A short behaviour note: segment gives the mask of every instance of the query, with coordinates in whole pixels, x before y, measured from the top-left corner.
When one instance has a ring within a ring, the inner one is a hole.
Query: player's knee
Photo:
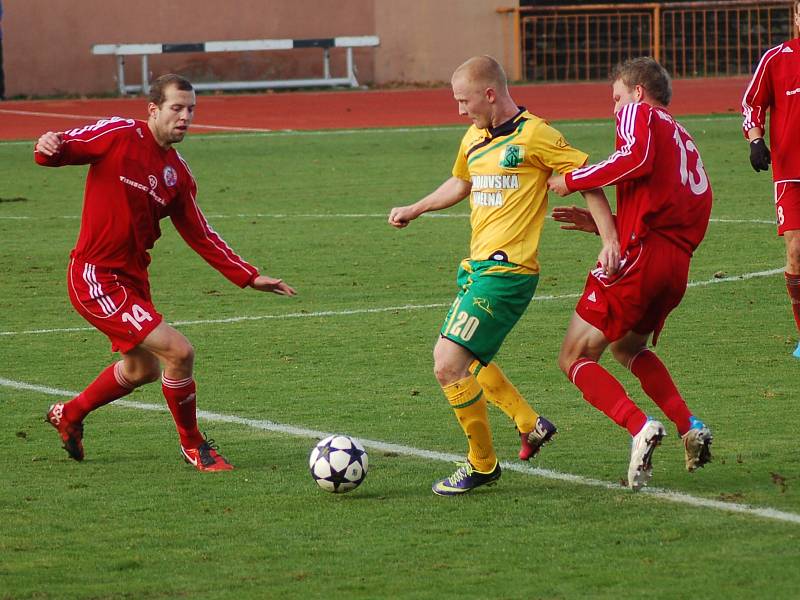
[[[171,367],[178,369],[190,371],[193,365],[195,353],[193,346],[187,340],[182,340],[178,343],[174,344],[169,353],[169,357],[168,361]]]
[[[447,367],[447,365],[437,361],[434,362],[433,373],[440,385],[445,385],[449,383],[451,378],[450,371]]]
[[[468,376],[469,373],[460,366],[448,361],[443,360],[439,360],[434,362],[434,375],[441,386],[448,385]]]

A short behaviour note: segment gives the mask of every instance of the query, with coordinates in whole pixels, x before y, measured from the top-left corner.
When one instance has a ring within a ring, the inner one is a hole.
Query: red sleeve
[[[93,124],[59,133],[63,143],[58,153],[49,157],[34,150],[34,159],[39,165],[55,167],[65,165],[77,165],[97,162],[107,153],[119,136],[119,132],[136,126],[136,120],[113,117],[109,119],[101,120]]]
[[[588,190],[606,186],[641,177],[650,173],[653,167],[653,135],[650,126],[654,112],[649,105],[642,103],[631,103],[624,106],[617,114],[617,151],[600,163],[579,168],[567,174],[565,180],[570,191]]]
[[[195,200],[197,191],[194,179],[189,175],[189,181],[183,194],[176,198],[176,208],[170,215],[173,223],[179,233],[189,246],[214,268],[233,283],[243,288],[250,284],[259,274],[258,270],[236,254],[216,232],[211,228]]]
[[[743,130],[745,137],[750,129],[758,127],[765,131],[765,124],[766,112],[772,102],[772,88],[770,76],[770,65],[775,57],[779,56],[784,46],[782,45],[770,49],[763,55],[745,92],[742,102],[742,112],[744,117]]]

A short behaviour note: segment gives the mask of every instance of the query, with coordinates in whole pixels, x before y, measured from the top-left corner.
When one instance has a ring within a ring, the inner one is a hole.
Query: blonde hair
[[[453,78],[460,76],[467,78],[470,82],[479,84],[483,87],[490,87],[499,92],[507,92],[507,78],[504,70],[497,60],[487,54],[470,58],[457,68],[453,74]]]

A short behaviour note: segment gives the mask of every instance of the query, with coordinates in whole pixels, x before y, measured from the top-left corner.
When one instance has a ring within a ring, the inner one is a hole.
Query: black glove
[[[763,138],[758,138],[750,142],[750,161],[753,168],[756,172],[762,171],[768,171],[771,160],[770,151]]]

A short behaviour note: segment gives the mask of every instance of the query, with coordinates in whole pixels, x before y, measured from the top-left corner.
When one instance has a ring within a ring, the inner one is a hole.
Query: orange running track
[[[241,95],[200,95],[193,132],[238,131],[305,130],[427,126],[461,124],[467,126],[466,119],[459,116],[449,88],[432,89],[269,93]],[[0,140],[34,140],[45,131],[61,131],[110,116],[145,118],[146,100],[140,96],[134,98],[16,101],[0,102]],[[512,95],[518,103],[539,116],[551,120],[612,118],[611,86],[605,83],[526,85],[512,87]],[[677,80],[673,82],[673,101],[669,109],[676,115],[721,113],[738,114],[747,78]]]

